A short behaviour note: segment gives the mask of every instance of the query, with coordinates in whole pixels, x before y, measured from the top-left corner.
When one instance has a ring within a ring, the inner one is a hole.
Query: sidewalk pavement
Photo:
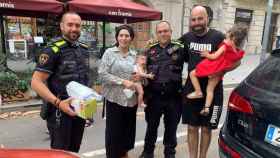
[[[241,65],[232,71],[225,74],[223,81],[223,85],[228,87],[233,86],[239,83],[249,75],[259,64],[260,58],[260,54],[246,54],[242,60],[241,61]],[[183,72],[183,76],[187,76],[186,73],[187,69],[185,65]]]
[[[224,77],[224,85],[232,85],[240,83],[243,79],[244,79],[259,65],[260,61],[260,54],[246,54],[242,60],[241,61],[241,65],[234,70],[230,72],[227,73]]]

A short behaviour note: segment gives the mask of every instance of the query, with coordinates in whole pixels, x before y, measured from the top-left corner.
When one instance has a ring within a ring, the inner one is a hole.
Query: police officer
[[[62,33],[62,37],[58,38],[43,50],[39,57],[37,65],[31,81],[31,87],[47,102],[46,106],[48,106],[47,111],[47,126],[50,133],[51,143],[51,148],[56,149],[60,149],[74,152],[78,152],[80,147],[85,125],[85,120],[77,117],[75,112],[71,110],[70,104],[71,100],[67,94],[66,89],[66,85],[71,81],[75,81],[85,85],[87,85],[89,81],[89,56],[86,45],[78,42],[78,39],[80,35],[81,27],[81,19],[79,15],[72,12],[68,12],[63,15],[60,25],[60,28]]]
[[[160,21],[156,26],[156,33],[158,42],[150,46],[149,50],[147,52],[147,68],[149,73],[153,73],[156,77],[152,80],[149,80],[149,83],[145,90],[146,100],[147,106],[145,109],[145,117],[147,124],[144,149],[140,157],[143,158],[154,158],[154,150],[157,137],[157,131],[160,121],[161,116],[164,115],[164,127],[165,127],[163,143],[165,147],[164,152],[165,158],[171,158],[175,157],[175,148],[177,144],[176,136],[177,126],[179,122],[181,115],[181,97],[180,93],[182,86],[182,81],[181,77],[183,68],[183,64],[187,59],[182,48],[184,47],[179,42],[171,41],[171,37],[172,31],[169,22],[165,21]]]

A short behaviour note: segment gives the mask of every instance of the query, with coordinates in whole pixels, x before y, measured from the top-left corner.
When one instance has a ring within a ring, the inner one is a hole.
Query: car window
[[[246,80],[246,82],[259,88],[275,93],[280,93],[280,57],[272,56],[271,56],[262,64],[253,71]]]

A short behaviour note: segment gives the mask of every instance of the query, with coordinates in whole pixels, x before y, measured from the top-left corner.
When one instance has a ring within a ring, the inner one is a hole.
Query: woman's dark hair
[[[117,39],[120,32],[120,31],[124,29],[128,31],[132,41],[134,38],[134,32],[133,28],[129,25],[123,24],[125,25],[121,25],[115,28],[115,34],[116,44],[114,45],[119,46],[118,40]]]
[[[236,24],[227,32],[228,34],[230,39],[234,41],[235,45],[238,47],[240,47],[243,41],[244,41],[248,34],[248,26],[247,26],[244,24]]]

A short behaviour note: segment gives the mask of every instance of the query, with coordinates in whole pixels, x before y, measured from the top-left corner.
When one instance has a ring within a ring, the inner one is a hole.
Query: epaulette
[[[58,53],[62,47],[66,46],[67,42],[62,38],[60,38],[56,40],[51,43],[50,47],[53,51],[54,53]]]
[[[157,41],[155,42],[154,42],[148,45],[147,48],[149,49],[159,44],[159,42]]]
[[[86,44],[81,42],[78,42],[80,46],[86,49],[88,49],[90,47]]]
[[[182,48],[184,48],[184,45],[178,40],[171,40],[171,43],[177,45]]]

